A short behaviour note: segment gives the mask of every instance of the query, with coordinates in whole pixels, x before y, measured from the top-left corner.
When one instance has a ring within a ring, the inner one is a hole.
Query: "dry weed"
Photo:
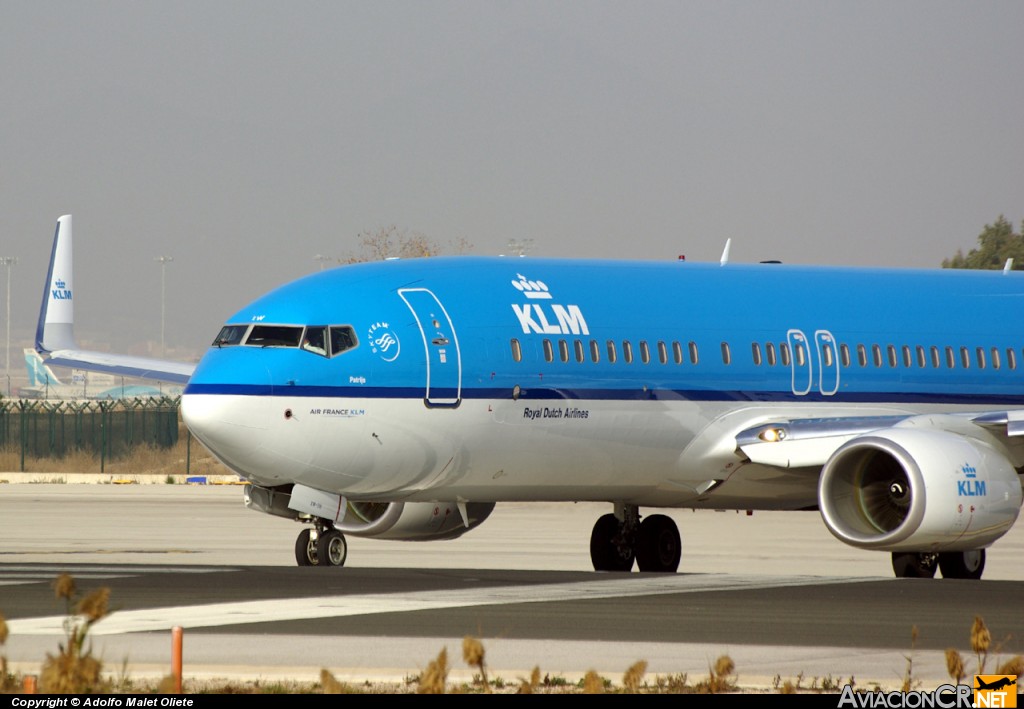
[[[442,648],[436,659],[430,662],[420,677],[419,687],[416,693],[423,694],[444,694],[449,670],[447,662],[447,652],[446,648]]]

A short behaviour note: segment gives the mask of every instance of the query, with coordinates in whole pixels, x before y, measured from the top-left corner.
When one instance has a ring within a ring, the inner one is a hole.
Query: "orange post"
[[[179,626],[172,627],[172,675],[175,680],[175,692],[179,694],[182,692],[182,661],[183,639],[183,628]]]
[[[33,675],[25,675],[23,679],[23,693],[28,694],[35,694],[37,690],[37,678]]]

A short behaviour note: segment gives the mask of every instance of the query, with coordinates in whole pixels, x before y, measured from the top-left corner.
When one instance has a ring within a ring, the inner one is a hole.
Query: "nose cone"
[[[265,442],[270,419],[261,404],[264,400],[259,394],[271,388],[267,370],[259,361],[259,349],[244,353],[241,348],[224,348],[210,350],[197,367],[182,396],[181,403],[182,418],[193,435],[221,461],[239,475],[251,479],[261,478],[260,452]]]
[[[182,418],[193,435],[220,460],[235,472],[250,479],[258,472],[253,464],[258,458],[266,432],[265,418],[259,415],[251,397],[216,394],[190,394],[186,392],[181,399]]]

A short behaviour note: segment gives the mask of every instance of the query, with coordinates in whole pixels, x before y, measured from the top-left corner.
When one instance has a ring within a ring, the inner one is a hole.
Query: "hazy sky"
[[[62,213],[74,214],[76,327],[83,345],[160,341],[160,256],[167,255],[167,341],[198,355],[228,316],[263,291],[318,268],[314,255],[342,256],[357,251],[357,234],[392,224],[444,243],[465,238],[478,254],[506,253],[510,240],[532,239],[534,256],[716,260],[730,236],[732,260],[933,267],[958,248],[971,249],[983,227],[1003,214],[1018,227],[1024,215],[1024,2],[999,2],[777,2],[433,1],[381,2],[69,2],[0,0],[0,255],[19,258],[12,271],[12,345],[27,346],[34,329],[55,222]]]

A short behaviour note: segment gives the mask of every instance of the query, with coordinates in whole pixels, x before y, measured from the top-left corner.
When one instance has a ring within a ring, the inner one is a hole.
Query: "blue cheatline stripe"
[[[628,389],[523,388],[519,397],[519,401],[558,400],[603,401],[607,400],[638,401],[652,400],[671,401],[814,402],[880,404],[940,404],[974,406],[1024,406],[1024,394],[979,393],[845,392],[830,396],[820,394],[796,395],[789,391],[653,389],[648,391]],[[423,399],[426,387],[349,387],[283,385],[213,384],[192,382],[185,387],[184,395],[200,394],[278,397],[394,399]],[[462,388],[461,399],[512,399],[511,387]],[[431,388],[431,398],[456,398],[457,390]]]

